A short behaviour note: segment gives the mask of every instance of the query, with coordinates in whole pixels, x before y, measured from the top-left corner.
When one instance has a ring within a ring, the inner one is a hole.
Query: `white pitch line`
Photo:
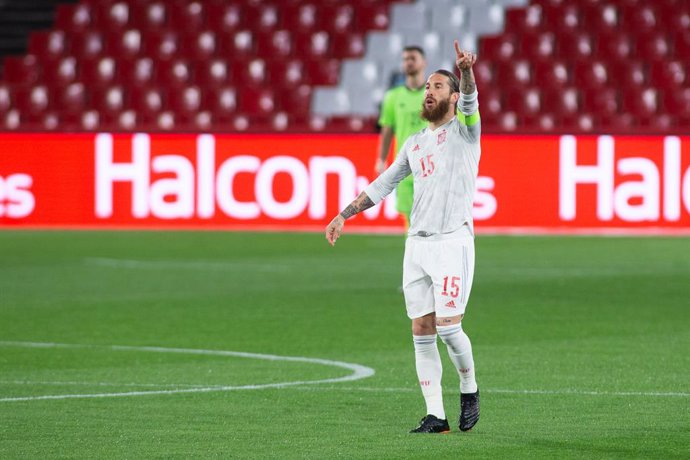
[[[336,383],[362,379],[375,375],[375,370],[371,368],[357,364],[316,358],[283,356],[242,352],[215,350],[172,348],[141,346],[124,346],[114,345],[110,346],[32,342],[0,341],[0,346],[10,347],[41,348],[96,349],[118,351],[132,351],[205,355],[236,357],[274,361],[301,362],[343,368],[353,372],[343,377],[306,381],[298,381],[251,385],[233,386],[214,386],[187,388],[181,389],[122,392],[86,394],[71,394],[0,398],[0,402],[9,402],[43,400],[49,400],[135,396],[162,395],[189,393],[196,393],[274,388],[282,388],[300,385],[313,384]]]

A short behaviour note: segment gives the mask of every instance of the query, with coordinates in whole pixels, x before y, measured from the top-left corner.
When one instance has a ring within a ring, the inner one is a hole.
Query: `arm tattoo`
[[[473,94],[476,89],[476,85],[473,73],[471,68],[467,69],[463,69],[461,72],[461,92],[464,94]]]
[[[343,210],[340,214],[345,220],[359,213],[374,206],[373,202],[365,192],[362,192],[354,201]]]

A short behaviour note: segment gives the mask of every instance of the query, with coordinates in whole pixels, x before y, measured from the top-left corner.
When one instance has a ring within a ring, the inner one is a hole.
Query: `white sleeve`
[[[394,162],[373,182],[366,187],[364,191],[371,200],[376,204],[383,200],[389,194],[394,190],[398,183],[411,173],[411,169],[409,165],[407,151],[411,138],[408,139],[398,153]]]

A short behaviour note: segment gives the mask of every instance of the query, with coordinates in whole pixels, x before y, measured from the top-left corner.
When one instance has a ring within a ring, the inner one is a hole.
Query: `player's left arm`
[[[478,95],[476,83],[472,68],[477,59],[477,55],[461,49],[457,40],[455,40],[454,44],[456,55],[456,65],[461,75],[460,88],[461,96],[458,100],[458,116],[463,126],[463,134],[470,142],[475,143],[479,141],[481,129],[480,117],[478,107]]]

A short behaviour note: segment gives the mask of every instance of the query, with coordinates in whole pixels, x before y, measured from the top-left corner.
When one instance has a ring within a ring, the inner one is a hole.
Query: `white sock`
[[[416,369],[421,389],[426,403],[427,413],[435,416],[440,419],[446,419],[443,403],[441,382],[442,374],[442,364],[436,341],[437,336],[435,335],[417,336],[413,336],[415,355]]]
[[[471,343],[469,338],[463,330],[461,324],[450,326],[438,326],[437,330],[443,342],[446,344],[450,358],[458,371],[460,378],[460,387],[461,393],[475,393],[477,389],[473,356]]]

